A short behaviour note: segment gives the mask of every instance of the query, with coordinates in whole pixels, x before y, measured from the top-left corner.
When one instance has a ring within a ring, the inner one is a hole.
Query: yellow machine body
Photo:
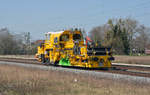
[[[66,31],[54,32],[50,32],[46,33],[46,38],[44,42],[39,46],[38,47],[38,51],[36,55],[36,56],[38,59],[40,61],[45,64],[50,64],[66,66],[73,66],[91,68],[107,68],[111,67],[111,61],[113,57],[111,55],[110,49],[108,48],[95,47],[89,48],[86,43],[84,38],[82,32],[78,30],[70,31],[72,30],[64,30]]]

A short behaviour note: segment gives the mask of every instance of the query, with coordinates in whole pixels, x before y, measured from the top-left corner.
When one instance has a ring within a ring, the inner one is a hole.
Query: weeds
[[[73,74],[68,72],[52,71],[47,71],[30,68],[26,68],[15,66],[4,65],[0,65],[0,95],[2,94],[3,95],[149,95],[150,91],[148,90],[150,89],[149,84],[145,84],[139,83],[129,82],[121,80],[114,80],[106,79],[94,78],[90,76],[83,76],[79,74]]]

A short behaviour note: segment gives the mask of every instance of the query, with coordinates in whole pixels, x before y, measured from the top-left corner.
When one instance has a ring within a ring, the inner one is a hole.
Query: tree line
[[[136,20],[129,18],[124,19],[120,18],[121,19],[109,19],[106,24],[99,26],[95,27],[88,33],[90,37],[93,41],[95,44],[96,42],[98,46],[103,47],[112,47],[112,49],[114,54],[131,55],[141,53],[141,54],[144,53],[146,47],[150,46],[150,28],[145,26],[146,25],[142,25]],[[31,37],[29,32],[27,32],[20,34],[14,34],[10,32],[8,28],[4,28],[0,29],[0,54],[35,54],[37,51],[37,43],[31,42]]]
[[[106,24],[99,26],[93,28],[89,33],[89,35],[94,42],[101,46],[106,47],[112,47],[114,53],[117,54],[134,55],[132,54],[142,53],[140,54],[144,53],[146,46],[147,48],[150,44],[150,28],[145,26],[138,23],[138,21],[130,18],[123,19],[121,18],[119,19],[109,19]]]
[[[14,34],[9,31],[8,28],[3,28],[1,29],[0,30],[0,53],[1,55],[5,55],[20,54],[24,54],[22,55],[27,54],[35,54],[37,45],[33,43],[31,43],[30,33],[28,32],[20,34]]]

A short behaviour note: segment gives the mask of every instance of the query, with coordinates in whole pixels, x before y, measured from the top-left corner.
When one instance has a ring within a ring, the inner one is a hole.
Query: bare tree
[[[140,25],[138,29],[137,30],[138,33],[136,34],[135,43],[135,48],[136,48],[138,52],[143,53],[144,53],[146,47],[149,43],[149,38],[150,40],[149,35],[149,33],[150,29],[144,26],[145,25]]]
[[[89,35],[90,37],[95,43],[102,44],[104,40],[104,34],[105,28],[104,27],[106,26],[99,26],[94,28],[90,31]]]
[[[0,31],[0,54],[11,54],[16,53],[17,49],[15,48],[17,48],[17,44],[15,40],[13,38],[13,34],[12,36],[7,28],[2,28]]]
[[[103,46],[112,46],[114,50],[115,52],[116,50],[116,54],[132,54],[133,49],[138,48],[144,51],[145,48],[149,41],[148,30],[149,32],[148,28],[143,25],[140,25],[136,20],[129,18],[125,19],[119,18],[121,19],[111,19],[105,24],[104,25],[93,28],[91,32],[89,33],[91,38],[96,42],[99,41],[101,41]]]

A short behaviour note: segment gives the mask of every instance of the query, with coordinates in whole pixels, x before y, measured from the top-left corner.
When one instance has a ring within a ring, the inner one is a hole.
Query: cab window
[[[81,35],[79,34],[74,34],[73,36],[73,40],[81,40]]]
[[[69,34],[64,34],[60,37],[60,41],[68,41],[69,39]]]

